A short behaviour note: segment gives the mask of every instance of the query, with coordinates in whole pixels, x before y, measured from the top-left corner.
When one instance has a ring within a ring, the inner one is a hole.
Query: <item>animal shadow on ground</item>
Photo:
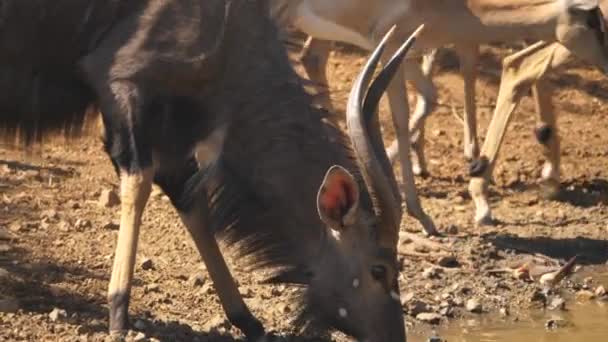
[[[521,237],[509,234],[494,234],[484,236],[484,240],[491,243],[499,249],[508,250],[530,254],[541,254],[556,259],[561,259],[566,260],[576,255],[578,264],[589,265],[598,265],[605,264],[608,260],[608,241],[582,237],[558,239],[547,237]]]
[[[51,260],[41,261],[31,261],[35,259],[27,250],[13,246],[10,251],[0,257],[0,267],[8,271],[11,276],[0,283],[0,293],[12,296],[19,300],[21,308],[26,312],[42,314],[47,314],[56,307],[63,309],[70,315],[68,321],[71,325],[84,327],[83,333],[101,332],[108,328],[103,324],[91,324],[92,321],[98,321],[107,317],[107,309],[102,306],[102,299],[94,296],[86,296],[58,287],[54,287],[50,284],[59,283],[64,281],[72,283],[77,282],[84,282],[88,279],[102,279],[107,281],[107,277],[99,272],[90,271],[83,267],[56,263]]]
[[[9,252],[0,255],[0,268],[7,270],[10,276],[0,283],[0,294],[6,296],[17,298],[23,311],[37,314],[46,315],[55,308],[65,309],[68,315],[64,322],[78,329],[78,334],[105,334],[108,328],[107,323],[108,312],[104,296],[99,296],[94,289],[81,291],[83,286],[92,279],[108,282],[107,269],[90,270],[83,266],[56,263],[48,259],[41,261],[31,261],[35,258],[25,249],[17,247],[12,247]],[[149,312],[131,314],[131,323],[141,320],[145,324],[145,328],[141,330],[148,337],[153,337],[161,341],[206,341],[221,342],[244,341],[226,333],[194,331],[189,325],[173,321],[167,321],[151,318]],[[302,337],[293,335],[281,335],[281,337],[270,341],[284,342],[331,341],[327,339]],[[60,283],[80,284],[81,292],[93,294],[84,295],[65,288],[51,285]]]
[[[594,179],[590,181],[564,183],[556,199],[558,201],[578,207],[586,208],[595,206],[599,204],[608,204],[608,182],[604,179]]]

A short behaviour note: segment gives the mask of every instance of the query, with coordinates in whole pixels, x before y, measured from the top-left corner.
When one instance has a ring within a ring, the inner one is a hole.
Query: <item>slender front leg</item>
[[[151,191],[153,173],[151,167],[140,171],[131,172],[123,170],[120,175],[121,183],[120,197],[121,201],[121,215],[120,226],[108,294],[110,319],[109,328],[111,332],[120,332],[126,330],[128,325],[128,308],[133,277],[135,261],[142,215]]]
[[[145,132],[147,128],[143,111],[144,103],[144,97],[138,85],[128,80],[119,80],[100,87],[99,99],[105,129],[104,136],[104,146],[112,161],[120,178],[121,219],[112,272],[108,290],[109,312],[109,332],[121,332],[127,329],[128,323],[128,308],[142,215],[151,190],[153,175],[153,169],[152,158]]]
[[[411,160],[409,155],[410,147],[409,118],[409,110],[407,96],[407,91],[404,82],[404,74],[403,69],[396,73],[392,81],[387,88],[387,93],[392,114],[393,121],[398,143],[399,158],[401,162],[402,180],[404,188],[406,205],[408,213],[417,219],[422,225],[426,233],[430,235],[436,235],[438,233],[432,220],[423,210],[418,197],[414,177]],[[385,56],[391,56],[388,50]]]
[[[479,49],[479,45],[457,45],[456,50],[460,60],[460,70],[463,77],[464,85],[464,95],[465,99],[464,104],[464,153],[465,159],[470,161],[479,156],[479,148],[477,136],[476,105],[476,94],[475,87],[477,76],[477,64]]]
[[[334,110],[331,100],[329,89],[329,83],[327,77],[326,69],[331,49],[331,42],[327,40],[314,39],[311,35],[307,40],[301,53],[300,60],[304,68],[306,73],[310,79],[321,86],[326,88],[318,95],[316,97],[321,105],[328,111],[333,112]]]
[[[247,336],[248,340],[257,341],[263,339],[265,335],[264,327],[251,313],[241,297],[236,284],[222,255],[214,235],[209,226],[207,197],[205,187],[199,186],[193,186],[191,181],[198,170],[194,161],[192,161],[170,176],[157,176],[157,182],[169,197],[176,208],[182,221],[191,235],[208,271],[220,299],[221,304],[230,322],[237,327]]]
[[[536,109],[540,119],[539,124],[535,130],[537,140],[542,145],[545,161],[542,172],[541,181],[541,193],[543,197],[550,199],[558,197],[560,189],[560,143],[558,129],[553,105],[551,99],[552,92],[550,86],[547,81],[540,79],[532,87],[532,91],[535,99]]]
[[[475,221],[479,224],[492,224],[493,220],[488,202],[488,185],[501,143],[511,116],[521,99],[533,84],[543,77],[547,71],[564,63],[570,55],[569,51],[561,45],[557,43],[552,44],[541,41],[517,53],[506,58],[503,63],[503,71],[495,110],[482,149],[480,158],[472,162],[470,171],[472,178],[468,187],[476,207]]]
[[[425,125],[426,119],[430,113],[434,110],[437,97],[437,93],[436,88],[431,78],[431,74],[437,52],[437,49],[433,49],[430,53],[424,55],[422,65],[420,66],[409,60],[404,61],[403,65],[406,79],[412,83],[417,92],[416,108],[410,122],[410,127],[412,150],[412,157],[413,171],[415,175],[422,176],[428,175],[427,165],[425,155]],[[396,161],[398,153],[398,141],[395,139],[387,149],[387,154],[391,163]]]

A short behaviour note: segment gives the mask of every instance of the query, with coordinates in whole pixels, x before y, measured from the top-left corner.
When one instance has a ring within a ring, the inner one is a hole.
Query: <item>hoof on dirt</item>
[[[126,336],[128,332],[127,330],[114,330],[110,331],[108,336],[104,339],[104,342],[122,342],[126,341]]]
[[[427,216],[420,220],[420,222],[423,227],[423,232],[428,236],[439,236],[440,234],[431,218]]]
[[[561,193],[561,187],[560,183],[553,180],[543,180],[539,185],[539,195],[542,199],[549,200],[559,200]]]
[[[421,168],[420,166],[416,165],[413,166],[413,171],[414,175],[420,177],[424,179],[428,178],[430,175],[430,174],[426,168]]]
[[[479,218],[476,218],[476,224],[478,227],[485,226],[495,226],[497,222],[491,215],[484,215]]]

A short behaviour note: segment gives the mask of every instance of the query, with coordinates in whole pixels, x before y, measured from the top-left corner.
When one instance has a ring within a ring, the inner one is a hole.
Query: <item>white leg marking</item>
[[[151,191],[153,173],[152,169],[148,169],[136,174],[128,174],[124,171],[121,175],[121,216],[120,227],[114,260],[113,268],[108,293],[110,297],[116,294],[121,294],[128,293],[133,275],[139,233],[142,215]]]

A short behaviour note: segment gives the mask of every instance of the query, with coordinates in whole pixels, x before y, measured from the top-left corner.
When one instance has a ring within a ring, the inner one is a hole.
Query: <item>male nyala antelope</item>
[[[541,40],[548,45],[557,42],[572,54],[598,66],[606,65],[606,54],[598,18],[602,18],[598,0],[380,0],[376,1],[356,0],[272,0],[271,12],[284,24],[289,23],[314,38],[350,43],[369,50],[388,26],[399,24],[397,36],[404,37],[423,22],[427,28],[417,41],[417,48],[433,51],[440,46],[452,45],[459,56],[464,80],[465,99],[464,132],[465,157],[476,160],[479,156],[476,128],[475,92],[476,68],[479,45],[496,41]],[[413,179],[414,173],[426,173],[423,151],[424,119],[431,111],[436,98],[436,91],[430,77],[430,63],[434,52],[422,67],[414,60],[405,60],[402,72],[398,73],[387,91],[398,140],[389,148],[389,159],[394,160],[398,150],[408,210],[422,222],[427,232],[432,233],[434,229],[419,204]],[[551,65],[553,53],[537,52],[539,46],[505,59],[505,70],[517,69],[519,79],[535,77],[543,66]],[[327,42],[312,40],[308,51],[319,64],[306,66],[308,59],[304,59],[305,68],[313,80],[322,83],[326,82],[325,69],[330,46]],[[550,126],[554,125],[543,86],[534,86],[534,92],[541,121]],[[477,182],[470,187],[477,206],[476,223],[489,223],[491,219],[481,194],[484,190],[478,186]],[[411,81],[420,94],[417,107],[410,123],[407,96],[403,82],[403,77]],[[482,160],[494,157],[495,137],[488,135]],[[484,163],[474,161],[471,172],[474,177],[483,173]],[[410,142],[409,126],[414,137],[414,165],[408,157]],[[556,171],[542,173],[544,183],[555,183]],[[514,97],[505,93],[502,107],[515,106]],[[514,87],[502,81],[501,87]]]
[[[109,290],[109,331],[123,332],[128,326],[128,307],[141,219],[153,182],[163,189],[180,215],[206,265],[228,319],[251,340],[263,340],[266,333],[261,323],[251,314],[240,295],[216,242],[215,233],[223,233],[245,253],[254,255],[255,266],[272,268],[276,271],[269,281],[306,285],[298,322],[315,322],[328,329],[335,328],[363,341],[406,341],[399,295],[396,249],[401,216],[400,195],[381,142],[381,135],[374,115],[381,94],[412,43],[411,38],[367,89],[388,37],[378,47],[353,87],[347,108],[352,151],[345,135],[326,121],[325,112],[315,109],[291,66],[263,0],[140,0],[118,1],[70,0],[0,0],[0,124],[5,142],[19,140],[28,145],[42,141],[49,134],[77,135],[84,132],[89,104],[99,107],[105,129],[104,146],[120,178],[121,221]]]

